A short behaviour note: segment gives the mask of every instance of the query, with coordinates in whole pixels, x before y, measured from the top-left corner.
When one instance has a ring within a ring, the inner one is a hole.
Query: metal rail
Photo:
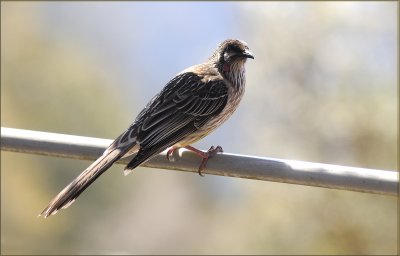
[[[244,178],[313,186],[370,193],[387,195],[398,196],[398,171],[392,171],[360,168],[307,162],[241,155],[226,153],[219,153],[207,163],[207,167],[202,173],[208,174]],[[112,140],[78,136],[1,127],[1,150],[78,159],[93,160],[99,157]],[[165,151],[141,165],[147,167],[193,172],[197,172],[200,161],[198,156],[187,150],[181,149],[174,155],[175,161],[167,161]],[[117,162],[123,164],[127,164],[130,158],[124,158]]]

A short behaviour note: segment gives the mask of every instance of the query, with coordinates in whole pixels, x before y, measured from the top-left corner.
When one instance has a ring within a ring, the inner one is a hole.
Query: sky
[[[48,22],[49,28],[48,32],[57,37],[63,38],[67,37],[79,44],[84,45],[109,66],[114,69],[130,84],[137,80],[137,74],[150,73],[146,80],[141,81],[140,87],[152,89],[142,91],[148,99],[171,78],[182,69],[204,61],[221,41],[231,36],[240,37],[242,32],[231,25],[237,11],[237,3],[221,2],[216,3],[208,2],[197,3],[193,2],[182,3],[170,2],[166,3],[156,2],[83,3],[65,2],[61,3],[47,2],[42,2],[44,15]]]

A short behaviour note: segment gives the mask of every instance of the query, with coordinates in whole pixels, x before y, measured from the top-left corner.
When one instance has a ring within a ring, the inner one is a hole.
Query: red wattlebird
[[[201,64],[190,67],[177,74],[147,105],[139,114],[133,123],[106,149],[104,153],[56,196],[43,211],[40,215],[46,217],[55,213],[60,209],[68,207],[82,192],[115,162],[124,156],[135,155],[125,168],[124,173],[126,174],[153,156],[169,148],[167,158],[177,148],[183,147],[195,152],[203,159],[199,168],[200,175],[206,164],[209,157],[222,150],[221,146],[209,148],[208,152],[203,152],[192,147],[189,145],[204,137],[228,119],[236,109],[243,95],[245,87],[245,63],[248,58],[254,58],[246,43],[239,40],[229,39],[222,42],[207,61]]]

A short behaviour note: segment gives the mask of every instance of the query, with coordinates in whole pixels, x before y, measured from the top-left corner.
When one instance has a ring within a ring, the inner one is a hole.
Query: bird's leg
[[[195,148],[190,146],[186,146],[185,148],[195,153],[202,158],[203,158],[198,170],[199,175],[203,177],[202,171],[206,166],[208,159],[212,157],[216,154],[220,152],[223,152],[223,150],[221,146],[216,146],[218,147],[211,146],[210,149],[206,152],[201,151]]]
[[[171,159],[171,155],[178,149],[181,147],[179,147],[173,146],[169,148],[166,154],[167,160],[171,162],[172,161],[174,161],[174,158]]]

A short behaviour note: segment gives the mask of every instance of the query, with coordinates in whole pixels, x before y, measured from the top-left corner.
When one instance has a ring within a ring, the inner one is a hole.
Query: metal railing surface
[[[321,187],[370,193],[397,196],[398,192],[398,171],[393,171],[361,168],[317,163],[261,157],[224,153],[220,153],[212,157],[203,173],[207,174],[270,181]],[[1,127],[1,151],[8,151],[68,158],[91,160],[96,160],[113,140],[70,135]],[[174,161],[167,161],[165,151],[141,165],[146,167],[167,169],[191,172],[197,172],[200,161],[199,157],[187,149],[181,149],[173,155]],[[131,158],[127,157],[116,163],[127,164]]]

